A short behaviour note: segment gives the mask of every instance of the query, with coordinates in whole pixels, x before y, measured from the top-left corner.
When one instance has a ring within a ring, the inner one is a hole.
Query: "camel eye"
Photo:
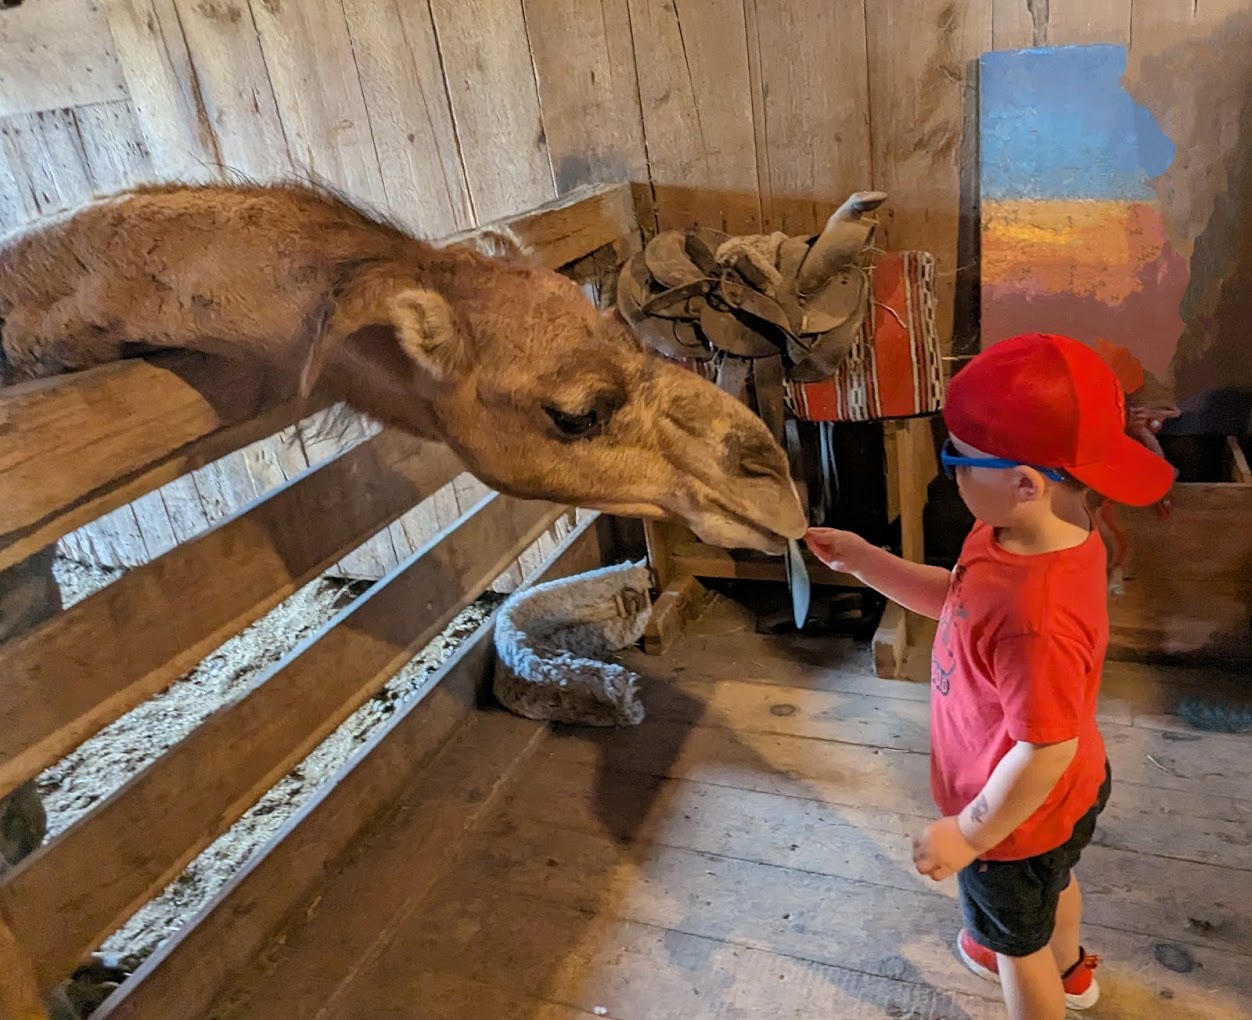
[[[584,414],[570,414],[550,406],[545,406],[544,410],[564,438],[571,439],[588,439],[599,435],[607,422],[611,412],[596,407]]]

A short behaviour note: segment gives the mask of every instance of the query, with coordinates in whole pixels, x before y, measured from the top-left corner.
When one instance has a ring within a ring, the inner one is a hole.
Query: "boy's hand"
[[[940,881],[963,869],[977,858],[979,851],[971,845],[961,831],[956,816],[948,816],[928,825],[913,841],[913,859],[918,871],[936,881]]]
[[[863,537],[851,532],[828,528],[810,528],[804,536],[805,543],[816,557],[830,569],[845,573],[855,574],[860,567],[860,561],[865,549],[869,548],[869,544]]]

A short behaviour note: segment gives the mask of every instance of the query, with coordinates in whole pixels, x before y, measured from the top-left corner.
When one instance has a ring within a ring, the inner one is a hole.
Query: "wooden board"
[[[26,859],[0,886],[0,908],[22,932],[42,983],[47,986],[71,973],[80,959],[166,883],[400,668],[470,602],[564,510],[546,503],[497,496],[457,529],[349,607],[274,667],[263,683],[216,713],[73,827]]]
[[[522,0],[430,0],[441,60],[475,218],[480,223],[528,209],[555,196],[555,188],[542,122],[536,82],[527,39]]]
[[[608,184],[579,188],[536,209],[484,225],[480,230],[489,230],[496,226],[506,226],[527,246],[532,249],[546,267],[557,269],[562,268],[607,245],[638,238],[639,228],[630,187],[624,184]],[[473,231],[447,239],[449,243],[461,240]]]
[[[863,13],[846,4],[832,3],[798,6],[785,0],[751,0],[746,4],[748,52],[753,59],[754,126],[763,230],[797,235],[820,231],[829,216],[851,192],[875,187],[875,164],[871,161],[870,98],[867,86],[877,53],[867,57],[867,24],[883,4],[869,3]],[[906,35],[918,34],[915,16]]]
[[[975,99],[977,57],[992,46],[991,3],[953,4],[945,0],[881,0],[866,4],[866,31],[868,51],[868,107],[872,139],[872,187],[885,191],[890,199],[880,211],[882,229],[875,243],[888,250],[927,250],[936,256],[937,328],[945,354],[951,347],[958,273],[977,274],[977,266],[958,266],[958,243],[962,227],[961,170],[977,151],[973,128],[965,126]],[[1017,6],[1025,9],[1024,0],[1016,0]]]
[[[299,4],[260,0],[249,4],[293,166],[300,171],[331,182],[359,200],[385,208],[386,195],[344,11],[342,0],[300,0]]]
[[[984,0],[980,5],[993,22],[993,46],[996,50],[1101,43],[1129,43],[1131,39],[1131,22],[1132,0],[1101,0],[1097,4],[1084,0],[1031,0]],[[1134,7],[1156,7],[1159,0],[1138,0]],[[1192,0],[1187,0],[1188,5],[1194,7]]]
[[[189,118],[195,110],[196,120],[180,123],[175,139],[202,138],[203,124],[209,124],[214,138],[210,149],[221,162],[215,170],[228,179],[244,175],[261,181],[291,174],[293,165],[249,0],[152,0],[158,6],[162,38],[169,38],[172,28],[166,14],[172,13],[186,53],[186,63],[182,59],[182,46],[173,46],[169,65],[162,64],[158,73],[178,75],[177,87],[165,81],[162,87],[167,92],[188,90],[195,103],[179,103],[180,116]],[[173,165],[183,165],[190,154],[175,150],[177,158]],[[181,77],[189,72],[190,82]]]
[[[376,0],[344,0],[343,6],[388,206],[389,213],[422,237],[439,237],[470,226],[474,220],[440,62],[438,47],[428,5]]]
[[[174,0],[108,0],[106,9],[117,56],[157,177],[190,181],[210,180],[219,177],[222,158]]]
[[[14,933],[4,919],[0,916],[0,1009],[5,1017],[14,1020],[49,1020],[34,974],[34,968]]]
[[[368,536],[435,491],[460,469],[458,460],[444,447],[389,433],[280,488],[273,495],[210,532],[133,571],[20,640],[0,646],[0,674],[11,679],[0,688],[0,711],[10,724],[0,734],[0,795],[52,764],[91,735],[182,675],[223,641],[254,622]]]
[[[535,993],[523,976],[535,973],[504,965],[501,949],[535,928],[525,904],[565,906],[592,917],[638,923],[918,986],[987,1000],[986,1016],[1004,1015],[999,990],[959,965],[950,946],[961,920],[953,882],[935,884],[915,874],[908,859],[900,865],[884,850],[906,840],[855,828],[828,867],[832,871],[874,868],[876,881],[808,871],[799,862],[793,867],[761,865],[742,857],[743,841],[735,838],[731,854],[712,854],[623,839],[601,830],[586,834],[507,814],[444,881],[429,907],[406,926],[378,962],[378,970],[395,969],[401,959],[419,960],[423,969],[514,979],[524,992]],[[1236,1020],[1250,984],[1247,953],[1183,943],[1197,966],[1186,976],[1168,972],[1153,959],[1160,938],[1089,922],[1084,938],[1116,962],[1116,989],[1101,1012],[1114,1007],[1122,1020],[1151,1016],[1161,983],[1168,983],[1177,1006],[1195,1015]],[[465,890],[491,890],[476,896]],[[858,919],[850,932],[848,918]]]
[[[583,185],[647,180],[648,171],[628,0],[524,0],[526,29],[539,90],[544,131],[558,195]]]
[[[125,84],[114,52],[102,0],[42,0],[0,10],[0,116],[47,111],[126,98]]]
[[[491,670],[493,627],[490,622],[460,648],[427,685],[424,694],[399,709],[350,762],[284,829],[284,838],[274,841],[223,889],[196,922],[183,929],[153,955],[102,1011],[100,1020],[127,1020],[158,1015],[167,1020],[189,1020],[202,1014],[221,987],[255,961],[266,940],[292,908],[315,889],[333,861],[353,844],[359,832],[401,794],[418,790],[439,793],[447,789],[436,771],[417,782],[422,767],[469,715]],[[585,520],[555,553],[538,579],[553,579],[601,566],[604,559],[599,518]],[[486,748],[471,741],[469,758],[453,756],[448,777],[453,785],[463,783],[476,767],[483,769],[483,783],[496,782],[519,745],[502,737],[497,725]],[[427,831],[433,847],[449,840],[465,822],[446,814],[441,818],[454,823],[451,832],[432,824]],[[501,714],[512,737],[522,734],[523,747],[537,727]],[[499,763],[492,754],[505,752]]]
[[[675,229],[699,224],[736,233],[758,233],[762,225],[755,132],[751,118],[752,96],[743,0],[713,0],[698,4],[677,4],[663,0],[629,0],[638,74],[640,99],[659,229]]]
[[[126,361],[71,375],[9,387],[0,393],[0,472],[11,495],[0,507],[0,565],[12,563],[90,521],[162,484],[256,439],[270,435],[297,417],[294,406],[267,410],[272,405],[263,379],[246,366],[217,362],[196,355],[181,354],[144,361]],[[48,463],[61,465],[55,474],[45,470]]]
[[[1175,656],[1208,660],[1245,662],[1252,659],[1252,536],[1245,524],[1252,515],[1252,485],[1228,483],[1181,483],[1171,491],[1172,512],[1166,520],[1159,519],[1154,511],[1117,507],[1117,518],[1130,543],[1125,594],[1109,601],[1112,654],[1134,657]]]

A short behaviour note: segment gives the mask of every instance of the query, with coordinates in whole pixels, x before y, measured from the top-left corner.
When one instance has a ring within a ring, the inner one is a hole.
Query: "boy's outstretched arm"
[[[919,872],[939,881],[955,873],[1003,841],[1041,806],[1074,758],[1078,742],[1075,738],[1058,743],[1036,744],[1020,741],[1002,758],[978,795],[956,816],[949,816],[929,825],[914,841],[914,860]]]
[[[833,570],[851,574],[905,608],[934,619],[940,616],[952,574],[940,567],[907,561],[873,545],[855,533],[827,528],[811,528],[805,536],[805,542],[816,557]]]

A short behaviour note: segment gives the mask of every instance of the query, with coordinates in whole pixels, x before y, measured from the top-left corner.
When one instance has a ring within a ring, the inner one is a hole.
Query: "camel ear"
[[[465,358],[465,340],[454,323],[450,307],[442,296],[431,290],[411,289],[400,292],[392,298],[390,308],[392,319],[401,348],[418,367],[436,382],[447,381],[459,375],[463,369]]]

